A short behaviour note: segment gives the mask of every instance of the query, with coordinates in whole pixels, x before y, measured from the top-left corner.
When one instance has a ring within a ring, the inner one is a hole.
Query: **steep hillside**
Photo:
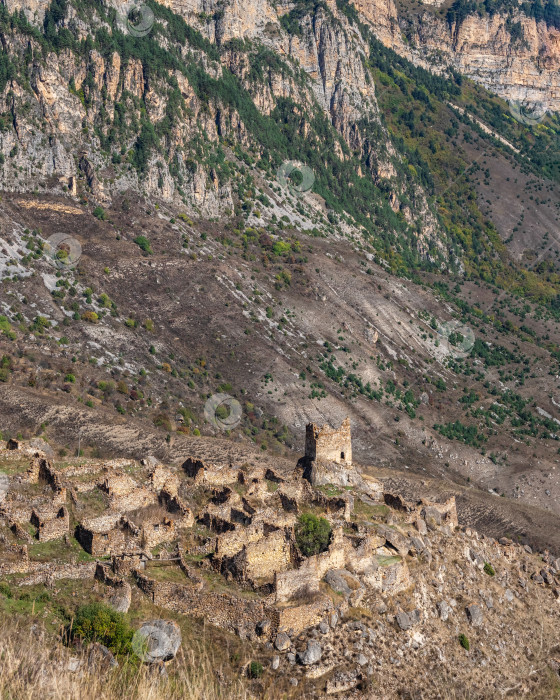
[[[70,458],[56,464],[45,456],[51,446],[37,440],[33,446],[13,441],[0,449],[0,468],[4,476],[0,501],[0,606],[4,622],[0,640],[4,656],[0,685],[6,695],[25,696],[244,698],[405,697],[555,697],[560,689],[558,637],[560,558],[502,536],[499,541],[459,524],[455,498],[421,500],[417,483],[412,501],[395,491],[395,480],[369,477],[345,454],[345,466],[325,460],[321,433],[332,447],[347,446],[347,435],[314,427],[317,440],[315,459],[298,463],[264,457],[257,451],[239,449],[224,460],[191,458],[168,466],[149,455],[142,460]],[[438,489],[436,480],[424,485]]]
[[[103,426],[107,423],[135,424],[135,434],[160,430],[164,451],[183,435],[223,433],[203,408],[215,393],[234,397],[241,407],[239,419],[222,427],[271,451],[298,447],[301,425],[320,418],[336,423],[349,414],[355,427],[356,451],[364,461],[436,473],[551,509],[558,508],[557,440],[558,276],[555,270],[558,180],[557,122],[549,115],[534,129],[512,118],[501,101],[461,75],[435,76],[383,46],[351,5],[302,4],[276,8],[229,4],[212,17],[181,10],[186,20],[160,5],[150,5],[148,34],[139,31],[143,17],[126,18],[103,4],[63,3],[2,16],[3,64],[2,199],[3,429],[7,434],[47,434],[64,448],[130,454],[136,447]]]

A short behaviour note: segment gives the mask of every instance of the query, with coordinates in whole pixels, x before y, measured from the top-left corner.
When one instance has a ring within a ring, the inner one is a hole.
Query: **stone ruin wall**
[[[253,634],[257,624],[265,618],[276,620],[277,615],[276,611],[268,607],[263,600],[247,600],[229,595],[201,591],[189,586],[170,582],[155,581],[135,570],[135,578],[140,589],[149,596],[154,604],[181,614],[185,614],[204,618],[210,623],[244,637]]]
[[[319,427],[311,423],[306,426],[305,456],[308,460],[333,462],[350,466],[352,462],[351,427],[349,418],[345,418],[339,429],[333,429],[326,425]]]
[[[60,538],[69,532],[70,522],[68,510],[64,505],[58,509],[56,508],[51,512],[46,515],[43,513],[33,510],[30,520],[31,524],[37,528],[37,535],[40,542],[49,541]]]
[[[294,565],[294,552],[290,537],[282,528],[259,540],[245,545],[242,550],[234,559],[235,567],[243,580],[248,580],[256,586],[260,586],[274,582],[274,575],[280,571],[284,571]]]
[[[442,522],[452,528],[458,527],[458,517],[455,496],[452,496],[444,502],[440,503],[436,502],[432,502],[424,499],[414,502],[408,501],[399,494],[383,493],[384,502],[393,509],[406,514],[406,521],[410,523],[420,518],[426,518],[435,517]]]

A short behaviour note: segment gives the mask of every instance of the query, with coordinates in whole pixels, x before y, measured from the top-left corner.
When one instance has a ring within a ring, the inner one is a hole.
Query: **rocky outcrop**
[[[445,15],[436,14],[429,7],[412,18],[400,15],[393,0],[352,0],[355,6],[380,40],[398,53],[431,70],[439,71],[451,67],[473,79],[507,100],[543,104],[552,111],[560,109],[560,31],[519,13],[512,18],[499,12],[488,17],[473,13],[460,22],[447,23]],[[511,26],[518,23],[519,29],[512,35]]]

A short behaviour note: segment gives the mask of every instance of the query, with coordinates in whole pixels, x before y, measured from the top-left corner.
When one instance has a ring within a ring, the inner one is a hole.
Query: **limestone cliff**
[[[383,43],[418,64],[434,70],[452,67],[508,100],[517,100],[529,103],[539,102],[555,112],[560,106],[560,31],[517,11],[512,17],[499,13],[482,17],[476,13],[468,15],[463,21],[449,23],[444,14],[436,12],[432,6],[422,10],[414,17],[399,13],[393,0],[352,0],[355,7]],[[519,23],[520,27],[514,36],[511,31],[512,25]]]

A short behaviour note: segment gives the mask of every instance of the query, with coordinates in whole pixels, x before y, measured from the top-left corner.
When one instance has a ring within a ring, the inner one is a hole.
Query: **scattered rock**
[[[439,616],[442,621],[446,621],[451,613],[452,612],[451,608],[446,601],[441,601],[437,603],[437,607]]]
[[[181,632],[179,626],[173,621],[157,619],[143,624],[135,634],[132,643],[133,649],[139,658],[148,663],[153,663],[170,660],[175,657],[181,644]]]
[[[349,598],[351,594],[361,588],[362,586],[361,582],[352,574],[344,569],[332,569],[327,572],[324,578],[325,582],[336,592],[340,593],[346,597]]]
[[[99,643],[95,642],[88,646],[88,664],[90,668],[104,672],[106,672],[118,667],[119,665],[111,651],[105,646]]]
[[[107,601],[108,605],[118,612],[127,613],[130,607],[132,594],[130,585],[127,581],[123,581],[122,584],[115,588],[112,594]]]
[[[404,612],[399,612],[396,616],[396,621],[401,630],[405,631],[411,628],[413,624],[408,614]]]
[[[482,610],[479,605],[473,604],[466,607],[466,611],[467,617],[472,626],[478,626],[482,624],[483,620],[483,614]]]
[[[321,645],[315,640],[310,640],[307,645],[306,650],[297,654],[297,660],[300,664],[305,665],[311,665],[318,662],[321,659],[322,653]]]
[[[271,622],[269,619],[265,619],[257,623],[256,629],[258,636],[265,636],[269,633],[271,626]]]
[[[272,660],[271,665],[272,670],[276,670],[279,668],[280,664],[280,657],[277,655],[275,655]]]
[[[66,670],[72,673],[73,673],[77,672],[81,665],[81,662],[79,658],[75,657],[70,657],[67,662],[66,666]],[[17,448],[7,448],[10,449],[19,449]]]
[[[360,679],[360,678],[356,669],[348,672],[339,671],[331,678],[327,681],[326,690],[327,695],[332,695],[348,691],[356,687]]]
[[[280,632],[276,637],[274,644],[278,651],[284,651],[288,649],[291,645],[291,641],[288,635],[284,632]]]

